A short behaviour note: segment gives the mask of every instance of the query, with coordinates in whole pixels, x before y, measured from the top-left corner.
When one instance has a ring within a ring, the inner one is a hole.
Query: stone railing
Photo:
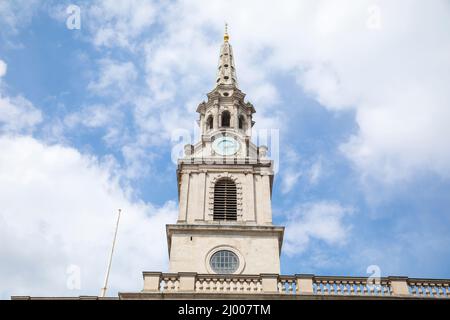
[[[358,277],[333,277],[305,275],[297,275],[295,276],[280,276],[278,284],[279,292],[285,294],[302,294],[325,295],[352,296],[392,296],[392,290],[389,278],[382,278],[375,282],[368,282],[368,278]]]
[[[262,292],[262,283],[260,277],[256,276],[220,277],[208,275],[200,275],[196,277],[195,287],[195,291],[209,293],[207,292],[226,293],[253,293],[253,294]]]
[[[450,280],[439,280],[417,279],[408,279],[408,289],[410,294],[416,297],[425,297],[450,298]]]
[[[227,294],[267,294],[284,296],[289,295],[300,296],[371,297],[378,298],[399,297],[422,298],[450,298],[450,280],[422,279],[412,279],[405,277],[384,277],[373,283],[368,282],[368,278],[358,277],[299,275],[286,276],[274,274],[246,275],[210,275],[191,273],[174,273],[144,272],[144,286],[143,293],[174,294],[172,293]]]

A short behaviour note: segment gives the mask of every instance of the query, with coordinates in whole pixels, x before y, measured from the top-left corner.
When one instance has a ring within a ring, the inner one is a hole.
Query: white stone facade
[[[169,241],[170,259],[170,273],[183,272],[193,272],[205,274],[214,274],[209,265],[209,260],[212,254],[219,250],[229,250],[238,255],[240,261],[238,270],[234,273],[237,274],[279,273],[280,265],[279,254],[283,229],[279,227],[268,227],[229,225],[218,224],[214,225],[188,225],[179,224],[175,225],[168,225],[167,229]]]

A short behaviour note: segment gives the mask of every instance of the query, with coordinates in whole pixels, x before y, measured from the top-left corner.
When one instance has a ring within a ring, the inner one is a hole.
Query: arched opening
[[[245,119],[243,115],[240,115],[238,119],[238,128],[244,130],[245,130]]]
[[[213,117],[210,115],[207,119],[206,125],[207,123],[207,129],[209,130],[213,129]]]
[[[221,126],[224,127],[230,127],[230,121],[231,117],[229,112],[227,111],[225,111],[222,113],[221,120],[222,118],[221,122],[222,120]]]
[[[217,181],[214,187],[214,193],[213,220],[237,221],[237,196],[236,185],[233,180],[227,178],[225,179],[221,179]]]

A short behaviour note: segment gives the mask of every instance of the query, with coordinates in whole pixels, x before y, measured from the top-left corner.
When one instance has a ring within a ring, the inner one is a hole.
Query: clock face
[[[220,137],[214,141],[212,146],[215,152],[221,155],[227,156],[235,154],[239,149],[240,146],[238,142],[234,138],[230,137]]]

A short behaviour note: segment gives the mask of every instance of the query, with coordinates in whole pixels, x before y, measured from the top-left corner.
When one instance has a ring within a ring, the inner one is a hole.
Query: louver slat
[[[233,180],[227,179],[223,179],[218,181],[215,185],[214,190],[214,220],[220,220],[237,221],[237,203],[236,186]]]

